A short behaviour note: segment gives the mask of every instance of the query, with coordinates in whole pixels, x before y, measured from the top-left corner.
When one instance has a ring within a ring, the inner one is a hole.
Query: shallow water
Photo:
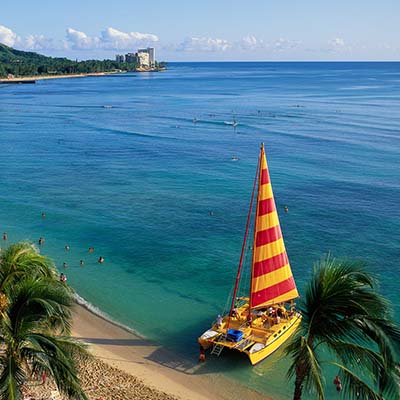
[[[7,232],[9,241],[46,239],[41,251],[55,259],[59,269],[66,261],[68,280],[80,295],[116,320],[133,328],[139,333],[189,357],[197,357],[196,338],[223,309],[232,287],[239,257],[260,143],[265,143],[272,181],[286,246],[300,293],[312,269],[313,262],[329,251],[338,256],[359,257],[366,260],[381,279],[382,289],[394,303],[397,316],[400,309],[398,274],[400,215],[398,208],[400,201],[400,69],[397,63],[189,63],[170,65],[168,72],[40,81],[35,85],[0,85],[0,228]],[[283,379],[288,364],[279,353],[252,369],[246,359],[234,355],[208,360],[203,373],[223,373],[251,387],[274,394],[277,399],[286,399],[291,390]],[[225,124],[235,119],[240,123],[236,128]],[[96,263],[99,256],[105,257],[105,264]],[[289,213],[282,212],[284,204],[289,206]],[[96,247],[93,254],[87,253],[90,246]]]

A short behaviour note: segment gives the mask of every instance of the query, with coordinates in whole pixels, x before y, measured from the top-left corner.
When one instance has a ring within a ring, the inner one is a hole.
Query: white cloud
[[[112,50],[133,50],[138,46],[148,45],[158,41],[159,39],[156,35],[147,33],[133,32],[123,32],[111,27],[109,27],[102,31],[100,36],[90,36],[83,32],[70,28],[67,29],[66,38],[67,43],[73,50],[91,50],[95,49]]]
[[[341,48],[345,47],[345,43],[343,39],[339,37],[335,38],[331,41],[332,48]]]
[[[95,37],[89,37],[86,33],[76,30],[72,28],[68,28],[66,32],[66,40],[69,48],[81,50],[96,48],[99,42],[99,38]]]
[[[64,41],[48,38],[43,35],[28,35],[24,37],[18,35],[6,26],[0,25],[0,43],[23,50],[69,50],[67,49],[77,50],[135,50],[135,48],[153,44],[160,40],[155,34],[136,32],[123,32],[111,27],[109,27],[102,31],[99,36],[91,36],[82,31],[77,30],[69,27],[66,31],[66,37]]]
[[[244,37],[237,43],[237,47],[238,47],[244,50],[253,50],[266,47],[266,43],[261,39],[259,39],[253,35],[249,35]]]
[[[0,43],[2,43],[8,46],[13,46],[18,38],[16,34],[10,29],[2,25],[0,25]]]
[[[123,32],[111,27],[110,27],[101,32],[101,42],[104,48],[115,49],[115,50],[122,49],[132,49],[135,45],[148,44],[158,42],[159,40],[158,36],[149,33],[131,32]]]
[[[23,37],[19,36],[10,29],[0,24],[0,43],[13,47],[25,50],[36,50],[55,49],[61,47],[60,43],[55,43],[53,39],[48,38],[43,35],[30,35]]]
[[[178,51],[193,52],[191,51],[210,52],[225,51],[232,48],[232,44],[228,40],[215,38],[199,37],[192,37],[184,40],[177,48]]]
[[[280,38],[274,42],[273,45],[273,49],[276,51],[284,51],[290,49],[292,49],[299,46],[301,43],[300,41],[290,40],[282,38]]]

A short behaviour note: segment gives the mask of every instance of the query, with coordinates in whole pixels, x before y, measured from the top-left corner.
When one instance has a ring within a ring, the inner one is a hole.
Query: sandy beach
[[[125,399],[156,398],[168,400],[173,398],[193,400],[224,400],[243,399],[266,400],[265,396],[245,388],[233,382],[216,375],[207,373],[205,364],[199,364],[197,360],[187,361],[170,352],[119,327],[92,313],[81,306],[77,306],[74,313],[74,322],[73,335],[90,345],[90,350],[101,363],[96,366],[101,369],[116,368],[119,374],[126,374],[139,380],[143,385],[139,391],[144,393],[144,397],[133,393],[131,397],[124,397]],[[107,397],[107,394],[102,394],[101,400],[117,398],[118,388],[114,388],[115,396]],[[151,390],[155,391],[150,397],[146,397]],[[88,392],[90,398],[96,400],[100,397],[91,397]]]
[[[4,78],[0,78],[0,83],[8,83],[28,81],[37,80],[60,79],[71,78],[81,78],[91,76],[103,76],[124,73],[119,71],[117,72],[102,72],[92,73],[70,74],[51,75],[35,76],[26,76],[22,77]]]

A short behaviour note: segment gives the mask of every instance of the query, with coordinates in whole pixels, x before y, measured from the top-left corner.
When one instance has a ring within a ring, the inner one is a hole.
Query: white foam
[[[91,303],[86,300],[82,297],[76,293],[75,294],[75,299],[78,304],[83,307],[90,312],[106,321],[107,322],[111,323],[143,339],[146,339],[144,335],[141,334],[137,331],[128,326],[125,325],[115,320],[106,313]]]

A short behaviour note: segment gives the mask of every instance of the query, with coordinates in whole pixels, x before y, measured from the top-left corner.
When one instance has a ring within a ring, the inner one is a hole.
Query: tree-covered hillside
[[[6,77],[10,74],[17,76],[31,76],[59,74],[89,73],[98,72],[108,72],[116,70],[133,71],[139,66],[134,63],[120,63],[110,60],[102,60],[73,61],[66,58],[56,58],[44,56],[34,52],[28,52],[17,50],[0,43],[0,77]]]

